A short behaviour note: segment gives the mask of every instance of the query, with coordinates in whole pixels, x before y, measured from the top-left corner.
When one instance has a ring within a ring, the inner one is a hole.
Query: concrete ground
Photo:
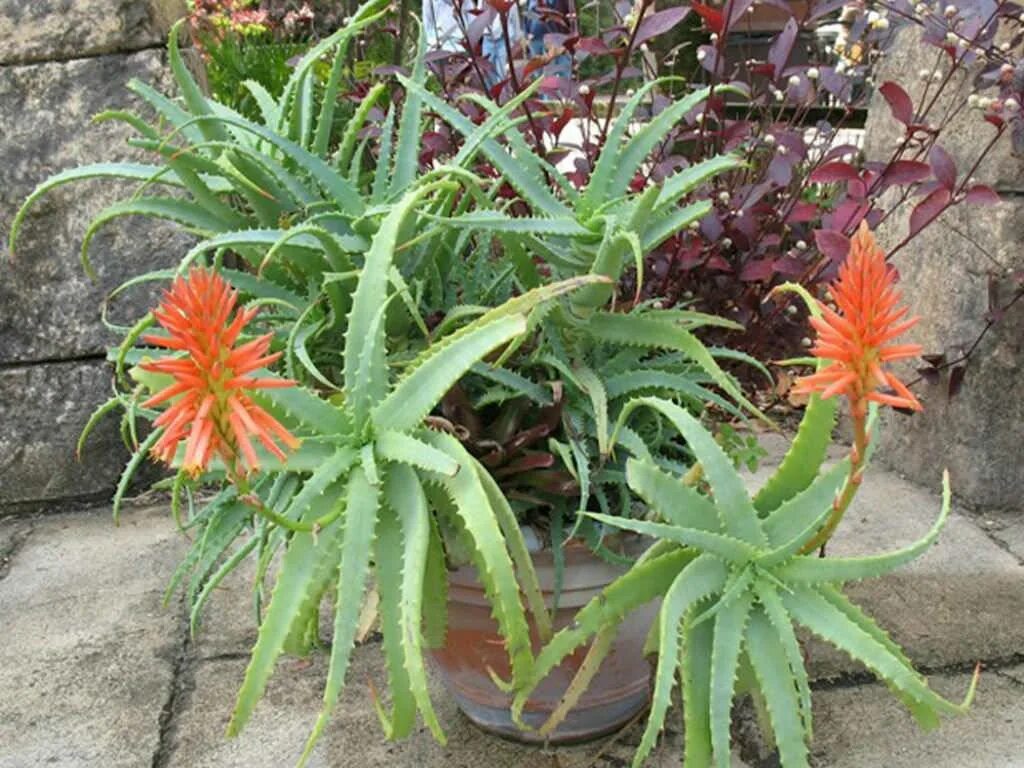
[[[254,637],[247,584],[240,578],[220,588],[199,636],[190,639],[183,609],[176,598],[164,609],[161,594],[185,545],[164,507],[131,508],[114,528],[107,508],[23,518],[0,518],[0,768],[70,767],[137,768],[286,768],[294,764],[319,707],[325,660],[283,661],[251,724],[241,737],[228,741],[222,736]],[[912,566],[885,579],[856,585],[851,592],[905,647],[941,691],[959,699],[978,660],[986,665],[972,712],[923,735],[886,690],[848,660],[816,643],[807,648],[816,682],[814,764],[822,768],[1024,768],[1024,517],[973,515],[955,512],[938,545]],[[424,729],[399,745],[383,741],[365,681],[384,682],[379,644],[372,640],[357,648],[346,694],[316,753],[314,767],[437,766],[447,768],[617,768],[627,766],[643,723],[593,745],[549,751],[515,745],[484,735],[469,724],[435,684],[435,701],[448,735],[448,746],[436,745]],[[870,552],[905,544],[927,529],[939,507],[938,496],[875,469],[834,543],[834,553]],[[749,723],[739,717],[736,766],[767,768],[778,764],[760,750]],[[667,734],[648,766],[679,765],[681,717],[674,711]]]

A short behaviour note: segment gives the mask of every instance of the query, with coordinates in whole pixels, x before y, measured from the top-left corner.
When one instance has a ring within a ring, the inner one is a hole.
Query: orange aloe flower
[[[894,340],[916,324],[920,318],[904,319],[909,309],[897,307],[903,296],[895,287],[896,271],[886,263],[884,252],[878,246],[865,221],[852,239],[849,255],[830,289],[840,313],[821,304],[822,316],[810,320],[818,336],[811,353],[832,363],[818,372],[798,379],[792,391],[802,394],[820,393],[822,399],[842,394],[850,399],[855,421],[866,417],[868,401],[920,411],[923,407],[902,381],[882,367],[890,361],[919,356],[923,350],[918,344],[893,344]],[[892,393],[880,391],[879,387],[889,387]]]
[[[299,443],[276,419],[252,400],[248,393],[254,390],[294,386],[294,381],[272,378],[255,378],[248,375],[276,361],[281,353],[268,354],[271,333],[236,346],[239,335],[259,310],[243,307],[233,314],[239,295],[215,272],[193,267],[187,277],[177,276],[153,315],[167,335],[144,335],[143,342],[185,354],[142,363],[142,370],[171,375],[175,382],[145,401],[144,408],[174,401],[153,423],[165,429],[151,450],[154,456],[170,465],[180,442],[185,441],[183,469],[194,476],[207,469],[213,456],[219,455],[232,474],[259,468],[251,438],[255,436],[269,452],[283,460],[285,456],[277,441],[294,450]]]

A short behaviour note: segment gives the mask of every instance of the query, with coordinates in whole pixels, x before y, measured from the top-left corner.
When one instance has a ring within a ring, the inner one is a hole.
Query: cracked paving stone
[[[160,741],[159,718],[172,688],[174,658],[180,646],[180,612],[160,605],[165,585],[184,549],[165,508],[125,510],[119,527],[114,527],[107,507],[96,511],[52,516],[32,521],[32,533],[12,558],[7,576],[0,583],[0,691],[0,768],[27,768],[34,766],[133,768],[150,765]]]
[[[864,768],[869,765],[889,768],[1019,768],[1024,765],[1024,697],[1019,684],[1005,676],[1005,670],[983,672],[973,706],[966,715],[945,719],[938,730],[927,733],[918,728],[914,720],[883,685],[877,684],[814,692],[815,736],[812,764],[817,768]],[[931,683],[938,692],[956,701],[960,700],[968,688],[970,674],[932,676]],[[1019,676],[1024,667],[1016,667]]]
[[[630,727],[611,742],[607,738],[588,745],[548,750],[512,743],[481,732],[462,716],[436,679],[431,680],[431,691],[439,719],[449,739],[446,747],[436,743],[427,729],[419,726],[409,739],[399,742],[385,742],[369,693],[368,684],[372,680],[377,690],[385,691],[386,677],[380,644],[366,644],[355,649],[346,690],[309,763],[310,768],[360,768],[382,766],[393,768],[617,768],[628,766],[643,729],[643,721]],[[321,655],[308,662],[287,659],[281,662],[268,687],[266,698],[258,705],[252,720],[238,738],[227,740],[223,734],[247,663],[241,659],[200,661],[193,667],[194,681],[177,721],[169,768],[276,768],[295,764],[319,712],[327,659]],[[650,768],[678,767],[681,760],[681,714],[674,708],[668,716],[669,731],[646,765]],[[745,768],[738,758],[733,761],[734,768]]]

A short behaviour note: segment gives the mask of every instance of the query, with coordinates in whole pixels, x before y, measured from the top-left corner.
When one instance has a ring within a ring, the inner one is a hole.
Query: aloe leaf
[[[303,484],[302,488],[292,499],[283,516],[291,520],[300,520],[305,518],[309,510],[320,503],[320,499],[330,487],[336,485],[348,472],[356,461],[357,454],[353,448],[346,446],[337,448],[331,456],[321,463]]]
[[[793,584],[790,592],[781,595],[782,601],[792,618],[818,636],[832,644],[866,666],[889,685],[937,711],[949,714],[960,714],[967,708],[973,695],[973,684],[964,703],[957,705],[945,700],[930,689],[922,677],[870,633],[863,629],[843,611],[827,600],[813,587]]]
[[[342,523],[343,534],[339,553],[333,555],[339,559],[334,631],[322,709],[302,755],[300,766],[307,761],[329,718],[344,685],[363,599],[380,508],[380,488],[370,484],[364,468],[360,466],[353,471],[348,484]]]
[[[230,224],[214,213],[209,212],[205,207],[189,201],[174,198],[154,197],[141,197],[119,202],[107,207],[93,218],[84,236],[81,248],[81,260],[86,273],[91,277],[96,277],[88,257],[89,247],[95,234],[107,223],[118,217],[136,215],[173,221],[195,234],[208,236],[220,231]]]
[[[609,377],[605,383],[609,398],[615,398],[639,393],[650,394],[649,390],[674,393],[691,399],[701,405],[712,403],[721,409],[739,418],[744,418],[743,412],[732,403],[711,390],[704,387],[689,375],[657,370],[632,370]]]
[[[143,182],[148,182],[162,175],[162,183],[180,186],[181,182],[176,175],[167,173],[166,169],[160,166],[131,163],[100,163],[86,165],[66,170],[53,175],[37,186],[22,204],[11,223],[8,241],[10,253],[14,255],[16,241],[25,217],[38,199],[57,187],[78,181],[109,178]]]
[[[714,554],[728,561],[739,563],[748,562],[758,551],[745,541],[728,536],[703,530],[595,513],[585,513],[590,517],[608,525],[653,537],[672,541]]]
[[[694,223],[704,218],[712,209],[711,201],[701,200],[685,206],[671,209],[669,213],[656,216],[651,224],[644,229],[642,239],[642,247],[645,252],[649,252],[657,247],[670,237]]]
[[[297,422],[317,434],[326,435],[347,433],[351,427],[340,409],[303,387],[296,386],[271,388],[265,389],[252,395],[257,402],[268,407],[277,414],[284,414],[288,420]]]
[[[520,158],[513,156],[494,139],[488,138],[480,140],[480,149],[487,158],[505,177],[514,188],[534,207],[555,218],[570,216],[569,211],[548,188],[541,177],[526,170]],[[474,139],[478,127],[458,111],[428,91],[421,85],[401,75],[397,75],[399,80],[408,92],[417,93],[429,109],[438,115],[469,140]]]
[[[405,661],[411,692],[424,721],[436,739],[444,745],[446,738],[435,713],[429,695],[427,677],[423,660],[423,633],[421,629],[426,605],[425,590],[429,584],[431,537],[431,516],[425,495],[416,474],[406,466],[396,466],[389,469],[384,487],[384,497],[387,504],[397,513],[402,535],[402,569],[400,595],[401,640],[405,649]],[[440,599],[447,597],[444,589]]]
[[[392,705],[390,716],[374,694],[374,700],[385,735],[388,740],[406,738],[415,724],[416,701],[413,697],[407,663],[408,649],[402,603],[402,580],[403,564],[401,555],[403,551],[402,533],[397,516],[389,504],[381,506],[374,559],[377,588],[380,600],[378,609]]]
[[[851,601],[836,588],[826,584],[816,586],[816,591],[849,619],[908,667],[913,668],[912,663],[903,651],[879,625],[858,606]],[[934,709],[919,702],[912,696],[890,685],[890,688],[912,714],[923,729],[930,730],[938,727],[940,723],[938,716]]]
[[[477,210],[444,219],[446,225],[474,230],[493,232],[501,234],[535,234],[561,236],[583,236],[591,234],[573,218],[569,217],[556,218],[514,217],[490,210]]]
[[[743,481],[734,468],[730,459],[714,438],[696,419],[683,409],[671,402],[660,398],[638,398],[626,404],[620,416],[620,422],[624,423],[632,411],[642,404],[661,413],[675,426],[699,461],[711,486],[717,507],[721,512],[724,529],[731,535],[752,544],[764,544],[765,536],[748,495]]]
[[[609,426],[607,394],[601,380],[593,370],[583,365],[573,367],[577,380],[590,400],[594,417],[599,451],[602,456],[607,456],[609,449]]]
[[[445,550],[436,517],[431,516],[429,542],[423,579],[424,583],[423,604],[423,635],[426,646],[430,648],[441,648],[446,643],[448,607],[448,574]]]
[[[759,579],[754,586],[755,594],[778,637],[796,686],[806,740],[810,741],[813,737],[811,690],[802,651],[790,618],[778,594],[776,587],[765,579]]]
[[[605,625],[618,622],[637,608],[664,594],[673,582],[681,569],[697,556],[692,550],[679,549],[640,561],[625,574],[615,580],[578,612],[572,624],[559,630],[538,655],[533,669],[515,695],[512,708],[513,719],[518,720],[531,692],[560,662]]]
[[[125,495],[136,472],[152,448],[163,433],[163,428],[155,428],[138,447],[132,454],[119,478],[112,503],[112,515],[115,525],[119,524],[120,512]]]
[[[581,195],[576,207],[583,219],[589,218],[600,204],[617,197],[611,184],[621,151],[622,140],[636,111],[642,100],[654,87],[674,80],[667,78],[662,78],[645,84],[636,90],[623,106],[609,130],[602,151],[598,157],[586,188]]]
[[[914,544],[886,554],[854,558],[829,557],[825,558],[803,555],[796,556],[778,568],[775,572],[778,577],[787,583],[798,582],[812,582],[835,583],[879,577],[917,558],[933,544],[947,521],[950,509],[951,495],[947,472],[943,481],[943,500],[940,515],[927,534]]]
[[[380,341],[371,335],[371,328],[377,315],[387,298],[388,274],[393,261],[400,231],[421,200],[437,188],[437,184],[427,184],[407,193],[383,220],[372,241],[353,299],[353,304],[346,331],[344,378],[346,390],[351,391],[356,381],[357,370],[361,360],[372,355],[366,353],[365,347]]]
[[[419,155],[421,132],[422,99],[418,92],[407,92],[400,119],[395,152],[395,165],[389,189],[390,195],[400,194],[413,182],[419,167]],[[411,75],[412,80],[422,84],[426,78],[425,64],[426,42],[425,25],[421,25],[418,49]]]
[[[171,69],[178,87],[189,110],[196,115],[211,115],[212,111],[210,106],[182,59],[179,48],[178,42],[185,19],[181,19],[174,24],[169,34],[168,43],[168,56]],[[220,125],[213,124],[201,125],[199,129],[207,140],[218,140],[227,141],[229,137]]]
[[[779,467],[754,497],[754,506],[763,517],[783,503],[808,487],[817,475],[826,455],[827,449],[831,442],[838,404],[838,398],[823,400],[815,394],[809,401],[796,436]]]
[[[199,540],[200,548],[200,555],[195,562],[186,592],[189,604],[194,604],[201,588],[225,553],[250,522],[253,516],[253,508],[240,501],[234,500],[219,506],[215,514],[210,517]]]
[[[726,171],[733,170],[743,166],[744,162],[742,156],[731,154],[725,154],[712,157],[682,170],[667,178],[663,183],[657,200],[656,207],[659,211],[675,207],[680,199],[708,179]]]
[[[850,468],[849,460],[845,459],[819,477],[809,486],[779,506],[765,518],[762,526],[772,547],[781,547],[797,538],[825,514],[830,513],[836,494],[844,484]]]
[[[536,572],[517,519],[502,491],[488,472],[467,453],[462,458],[463,464],[472,464],[483,487],[507,543],[515,568],[520,588],[526,598],[540,642],[546,642],[552,638],[552,628],[551,617],[545,604]]]
[[[190,632],[194,637],[198,624],[200,615],[206,602],[216,588],[222,583],[223,579],[235,569],[256,547],[259,542],[258,537],[252,536],[241,546],[236,549],[204,583],[201,590],[192,605],[189,615]]]
[[[808,767],[808,752],[804,734],[804,728],[800,718],[800,706],[789,665],[778,634],[763,609],[757,608],[751,614],[747,637],[746,650],[767,706],[782,764],[788,768]]]
[[[346,125],[340,144],[332,162],[339,171],[346,174],[350,171],[353,156],[360,133],[366,122],[369,113],[373,106],[386,92],[386,85],[382,83],[375,83],[369,90]]]
[[[407,464],[416,468],[447,476],[454,476],[460,469],[460,463],[447,453],[438,449],[418,438],[408,434],[391,430],[385,430],[377,433],[375,441],[375,449],[379,457],[383,460],[400,464]]]
[[[381,127],[381,134],[371,190],[371,199],[375,202],[380,203],[387,199],[388,189],[392,173],[392,153],[394,146],[394,133],[395,111],[394,104],[388,107],[385,119]]]
[[[520,395],[528,398],[538,405],[546,407],[553,405],[552,396],[549,389],[509,369],[491,366],[484,363],[476,363],[470,369],[473,373],[516,392]]]
[[[678,101],[672,103],[651,120],[643,125],[636,133],[615,155],[614,171],[609,190],[604,193],[609,196],[625,194],[631,181],[643,162],[676,126],[683,117],[709,96],[711,88],[705,87],[690,94]],[[720,85],[715,88],[716,95],[720,97],[727,93],[739,93],[736,89]]]
[[[538,731],[538,736],[547,737],[563,722],[565,718],[576,705],[600,669],[604,660],[611,651],[620,626],[613,624],[604,627],[599,630],[572,680],[549,717]]]
[[[666,714],[670,704],[675,672],[679,664],[679,644],[680,626],[688,611],[701,599],[721,589],[725,582],[727,571],[721,560],[708,554],[702,554],[683,568],[666,593],[659,614],[659,628],[658,659],[651,710],[640,744],[634,756],[633,765],[637,768],[643,764],[663,727]]]
[[[714,532],[720,531],[720,523],[717,510],[711,501],[678,478],[664,472],[651,462],[629,459],[626,465],[626,477],[630,488],[667,522],[676,526]]]
[[[682,683],[684,723],[684,762],[689,765],[708,766],[712,764],[713,746],[711,739],[710,708],[712,656],[714,646],[713,625],[709,621],[693,626],[684,620],[683,647],[679,657],[680,675]],[[634,768],[640,767],[634,763]]]
[[[722,606],[715,616],[710,682],[710,730],[715,761],[719,768],[731,767],[730,736],[731,712],[737,673],[746,625],[752,606],[753,596],[748,589],[731,601],[722,600]]]
[[[450,343],[441,345],[436,352],[428,357],[403,377],[394,387],[392,391],[373,411],[372,419],[378,429],[404,431],[417,427],[457,380],[485,355],[526,331],[526,319],[520,314],[493,320]]]
[[[649,316],[633,314],[629,315],[596,312],[590,318],[585,329],[597,340],[626,346],[669,349],[681,352],[700,366],[722,390],[752,413],[771,424],[769,419],[745,398],[733,379],[723,371],[705,346],[691,333],[685,329]]]
[[[315,535],[311,532],[298,531],[293,534],[283,557],[269,606],[261,622],[258,637],[226,731],[229,737],[237,736],[248,722],[257,703],[261,697],[275,665],[302,607],[308,600],[309,590],[322,562],[335,563],[342,524],[336,520]],[[342,502],[344,486],[340,483],[318,498],[319,502],[307,510],[305,522],[309,522]]]
[[[461,470],[453,477],[440,476],[440,483],[453,503],[455,512],[473,541],[478,577],[485,588],[501,633],[506,641],[506,647],[511,663],[513,683],[517,685],[525,679],[532,667],[533,658],[525,615],[520,599],[520,589],[501,529],[485,489],[473,467],[475,462],[455,438],[447,434],[432,432],[424,438],[437,449],[445,451],[460,460]]]

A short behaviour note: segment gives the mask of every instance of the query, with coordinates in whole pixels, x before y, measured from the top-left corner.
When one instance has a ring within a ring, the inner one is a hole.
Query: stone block
[[[0,685],[6,693],[0,700],[0,768],[40,766],[135,768],[151,764],[160,742],[161,714],[170,696],[175,666],[182,639],[179,611],[161,607],[163,587],[181,552],[178,536],[164,509],[129,510],[115,529],[107,507],[92,512],[52,516],[32,522],[32,534],[13,557],[9,573],[0,582],[0,614],[3,624],[3,641],[0,645]]]
[[[814,695],[815,739],[812,752],[812,765],[818,768],[863,768],[868,765],[889,768],[1016,768],[1024,763],[1024,700],[1021,683],[1000,671],[983,673],[974,705],[967,714],[945,720],[937,731],[926,733],[920,730],[911,717],[883,685],[874,685],[816,691]],[[969,686],[970,675],[935,675],[931,682],[939,692],[958,702]]]
[[[549,749],[520,745],[483,733],[462,716],[435,676],[431,681],[431,692],[439,720],[448,737],[447,746],[436,743],[426,727],[418,727],[408,739],[395,743],[384,740],[368,686],[369,680],[382,692],[387,682],[380,643],[368,643],[355,649],[345,691],[309,763],[310,768],[362,768],[366,766],[473,768],[551,768],[612,768],[629,764],[644,727],[642,720],[614,737],[578,747]],[[317,655],[312,662],[281,661],[266,693],[245,731],[237,739],[226,740],[223,735],[245,667],[245,660],[222,659],[199,662],[191,671],[192,678],[182,711],[177,717],[168,768],[275,768],[296,763],[322,703],[322,688],[327,667],[326,658]],[[668,714],[667,727],[660,744],[645,764],[651,768],[678,766],[682,757],[681,713],[674,711]],[[745,768],[737,756],[733,761],[734,768]]]
[[[1024,389],[1024,301],[1018,301],[985,336],[971,357],[960,393],[949,399],[947,374],[935,385],[923,381],[917,389],[925,411],[908,417],[888,410],[885,417],[882,457],[889,465],[915,481],[933,487],[939,483],[944,467],[950,470],[954,492],[971,507],[987,509],[1024,509]],[[892,259],[901,274],[901,288],[908,306],[923,319],[908,335],[908,340],[922,344],[926,353],[944,353],[950,361],[963,355],[985,327],[989,303],[989,273],[1009,275],[1024,269],[1024,254],[1019,246],[1024,238],[1024,202],[1013,197],[993,207],[979,209],[962,206],[951,209]],[[902,223],[880,232],[882,246],[890,246],[903,237]],[[996,280],[1005,302],[1015,290],[1009,279]],[[917,376],[911,365],[902,368],[908,379]]]
[[[98,360],[0,368],[0,515],[5,506],[39,505],[51,501],[92,497],[111,493],[128,458],[128,453],[120,440],[117,417],[112,414],[97,426],[85,448],[81,462],[75,459],[75,448],[78,437],[93,410],[110,396],[112,371],[106,362]]]
[[[94,239],[91,253],[99,278],[91,282],[80,264],[80,246],[89,222],[103,207],[129,196],[133,189],[123,184],[96,181],[62,187],[39,201],[24,223],[12,260],[5,265],[0,293],[0,363],[73,358],[98,353],[118,339],[101,325],[100,307],[106,294],[130,276],[177,263],[192,241],[171,225],[134,217],[115,221]],[[164,57],[158,50],[68,62],[0,68],[0,186],[0,238],[6,243],[14,215],[31,191],[54,172],[89,163],[142,158],[123,142],[130,133],[119,123],[90,124],[91,117],[106,109],[136,105],[124,85],[132,78],[167,85]],[[153,303],[155,287],[133,293],[112,307],[111,319],[128,325]]]
[[[920,42],[920,35],[916,27],[905,27],[897,36],[876,70],[875,80],[879,85],[890,80],[898,83],[908,92],[915,107],[932,98],[936,90],[933,84],[925,94],[926,85],[918,76],[921,71],[933,71],[938,49]],[[973,167],[981,151],[996,135],[996,128],[985,121],[981,111],[965,108],[940,126],[942,131],[939,143],[954,159],[961,174]],[[864,154],[871,160],[886,161],[904,137],[904,126],[893,118],[883,97],[876,91],[872,96],[865,128]],[[1002,137],[973,174],[982,182],[990,185],[1002,192],[1024,192],[1024,157],[1013,154],[1008,133]],[[935,120],[952,113],[954,99],[965,100],[972,86],[964,82],[964,76],[960,75],[952,81],[930,113]],[[941,73],[948,71],[949,60],[943,55]],[[994,88],[988,95],[997,96]]]
[[[5,42],[0,57],[0,65],[4,64],[73,59],[120,51],[131,51],[164,43],[171,24],[186,13],[185,0],[0,0],[0,38]]]

